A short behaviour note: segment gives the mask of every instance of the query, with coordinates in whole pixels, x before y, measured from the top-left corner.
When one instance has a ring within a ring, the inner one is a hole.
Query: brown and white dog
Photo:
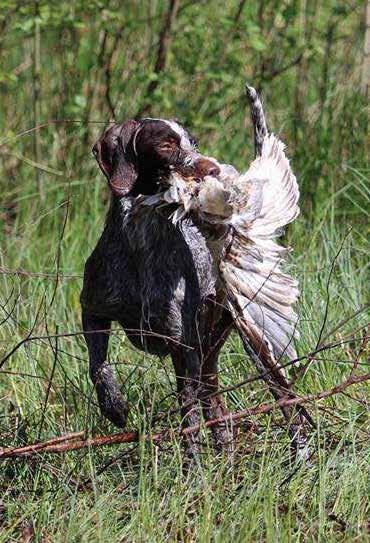
[[[219,163],[199,153],[195,140],[178,121],[159,119],[141,119],[113,125],[107,130],[93,148],[93,152],[108,182],[112,195],[104,229],[96,247],[86,263],[83,289],[81,295],[83,327],[89,352],[90,374],[96,390],[101,412],[118,427],[125,427],[128,408],[107,358],[109,331],[112,321],[118,321],[133,344],[140,349],[162,356],[171,355],[175,370],[183,426],[199,424],[202,411],[206,420],[222,417],[227,413],[218,391],[217,363],[219,352],[233,327],[233,319],[225,304],[225,289],[219,278],[211,250],[196,220],[191,214],[175,226],[170,219],[171,209],[166,208],[160,213],[152,209],[137,209],[137,196],[155,194],[173,172],[201,181],[208,175],[215,177],[219,174]],[[257,363],[258,368],[276,398],[282,398],[289,388],[287,383],[275,382],[272,374],[266,378],[266,368]],[[215,445],[220,448],[228,442],[229,436],[225,423],[212,427]],[[194,453],[198,450],[197,437],[194,432],[186,438],[190,452]],[[289,423],[296,415],[294,408],[283,411]]]

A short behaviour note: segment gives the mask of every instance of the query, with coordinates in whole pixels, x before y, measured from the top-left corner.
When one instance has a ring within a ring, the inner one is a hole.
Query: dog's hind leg
[[[90,376],[96,390],[98,400],[101,412],[107,418],[118,427],[122,428],[125,426],[128,412],[128,407],[122,396],[114,373],[107,361],[107,354],[111,322],[108,320],[99,318],[83,313],[82,317],[84,336],[88,347],[90,366]]]
[[[201,402],[203,414],[206,421],[217,419],[227,416],[229,412],[226,407],[222,396],[218,393],[219,389],[218,374],[218,360],[219,354],[229,335],[232,328],[233,321],[230,313],[226,309],[219,320],[208,335],[203,348],[201,379],[202,383],[199,396]],[[213,442],[216,451],[224,450],[231,453],[233,446],[233,434],[226,422],[223,422],[211,427]]]
[[[192,350],[182,349],[172,349],[171,355],[176,374],[178,398],[181,410],[182,424],[183,428],[199,425],[201,420],[199,403],[198,398],[200,386],[200,358],[196,349]],[[200,451],[200,445],[198,439],[199,432],[192,432],[184,438],[186,453],[191,457],[195,457]]]

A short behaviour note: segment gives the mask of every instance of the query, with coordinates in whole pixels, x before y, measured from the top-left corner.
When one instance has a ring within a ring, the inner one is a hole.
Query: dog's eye
[[[164,152],[172,151],[176,145],[176,141],[174,140],[169,140],[159,144],[157,147],[158,150]]]

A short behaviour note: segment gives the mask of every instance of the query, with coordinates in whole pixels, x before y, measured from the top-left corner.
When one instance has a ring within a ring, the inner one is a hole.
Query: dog
[[[170,355],[174,366],[183,427],[199,425],[202,413],[206,421],[225,417],[228,412],[218,391],[218,355],[233,327],[233,319],[225,304],[225,291],[215,267],[212,242],[206,241],[195,218],[189,215],[176,226],[170,219],[171,208],[166,208],[160,213],[151,209],[136,209],[136,196],[155,194],[172,172],[201,181],[208,175],[217,176],[220,168],[217,160],[203,155],[199,152],[195,138],[176,120],[144,118],[110,126],[94,146],[93,153],[110,186],[111,198],[103,232],[94,250],[86,263],[81,297],[83,330],[89,353],[90,375],[95,388],[101,412],[114,424],[121,428],[125,426],[129,407],[122,395],[112,368],[106,360],[111,322],[117,321],[136,348],[161,356]],[[255,363],[276,399],[293,396],[288,383],[265,372],[266,368]],[[213,445],[218,449],[227,447],[231,437],[225,423],[212,426]],[[296,443],[297,425],[302,425],[302,418],[297,409],[284,407],[283,411],[294,443]],[[185,437],[186,447],[190,454],[197,454],[199,450],[196,431]]]

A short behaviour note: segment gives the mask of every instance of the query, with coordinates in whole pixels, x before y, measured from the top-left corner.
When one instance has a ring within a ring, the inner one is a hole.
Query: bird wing
[[[284,144],[272,134],[263,137],[260,155],[254,160],[246,173],[241,176],[231,165],[220,165],[220,178],[206,177],[201,184],[192,182],[175,173],[170,177],[168,189],[151,196],[140,196],[140,204],[159,206],[174,204],[178,206],[172,215],[172,222],[177,223],[190,211],[209,224],[216,226],[222,224],[231,231],[227,245],[219,256],[219,269],[226,288],[228,304],[244,340],[250,343],[255,354],[277,366],[281,356],[286,355],[291,359],[297,358],[293,342],[297,334],[297,316],[292,308],[299,295],[298,282],[281,270],[289,249],[277,244],[276,239],[282,232],[282,228],[294,220],[299,212],[299,188],[284,151]]]
[[[261,155],[253,161],[248,171],[236,181],[237,196],[233,204],[233,213],[229,219],[233,232],[232,238],[220,261],[220,272],[227,290],[229,305],[238,326],[251,344],[255,353],[278,362],[284,354],[293,359],[297,357],[293,342],[294,338],[298,335],[296,327],[298,318],[292,307],[299,295],[298,282],[281,270],[289,249],[277,244],[276,239],[282,232],[282,228],[294,220],[299,213],[298,199],[299,193],[297,182],[284,151],[284,145],[274,134],[264,136]]]

